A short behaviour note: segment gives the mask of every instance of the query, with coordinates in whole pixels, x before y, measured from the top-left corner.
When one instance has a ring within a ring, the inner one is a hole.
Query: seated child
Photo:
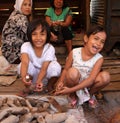
[[[104,71],[101,71],[101,68],[104,60],[102,54],[101,56],[100,52],[103,48],[107,36],[105,30],[100,26],[96,25],[92,25],[91,27],[85,35],[84,38],[84,47],[76,48],[71,51],[66,61],[65,67],[58,81],[58,83],[56,89],[56,95],[63,94],[69,94],[73,101],[71,102],[76,103],[76,98],[78,98],[78,102],[80,105],[89,100],[91,101],[91,99],[90,99],[93,95],[95,93],[100,90],[104,87],[109,84],[110,80],[110,76],[108,72]]]
[[[57,76],[58,78],[61,72],[61,67],[59,63],[58,64],[57,59],[55,55],[55,50],[53,46],[49,43],[50,37],[50,31],[49,26],[46,21],[37,19],[31,22],[28,26],[27,34],[29,42],[24,43],[21,48],[21,62],[18,67],[18,72],[21,76],[22,80],[26,87],[27,87],[28,91],[23,91],[25,92],[29,92],[29,91],[32,86],[32,90],[37,91],[42,91],[44,86],[51,84],[52,85],[54,81],[55,83]],[[26,75],[28,75],[28,74],[32,76],[32,80],[27,81],[26,79]],[[51,87],[50,86],[49,91],[53,88]]]

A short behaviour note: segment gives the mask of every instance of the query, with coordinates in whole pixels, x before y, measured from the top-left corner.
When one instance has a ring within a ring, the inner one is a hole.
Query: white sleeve
[[[28,53],[29,46],[28,42],[26,42],[22,44],[21,49],[21,53]]]
[[[48,45],[48,47],[45,52],[45,61],[52,61],[56,59],[55,53],[55,49],[52,45]]]

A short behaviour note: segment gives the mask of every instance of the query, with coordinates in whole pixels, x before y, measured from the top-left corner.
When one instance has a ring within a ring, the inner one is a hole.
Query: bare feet
[[[76,94],[75,93],[71,93],[68,97],[68,101],[69,101],[71,106],[74,107],[76,107],[78,100],[78,98]]]

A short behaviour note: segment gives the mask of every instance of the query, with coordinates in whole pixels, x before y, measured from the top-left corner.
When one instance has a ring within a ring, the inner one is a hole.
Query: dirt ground
[[[120,123],[120,92],[104,92],[103,95],[104,96],[103,99],[99,100],[98,101],[99,104],[97,108],[93,109],[92,109],[87,105],[89,104],[84,104],[83,107],[85,116],[88,122],[89,123]]]

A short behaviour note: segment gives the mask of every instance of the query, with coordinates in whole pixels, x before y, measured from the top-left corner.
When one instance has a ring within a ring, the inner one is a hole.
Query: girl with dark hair
[[[61,72],[61,67],[59,63],[58,64],[57,59],[55,55],[55,50],[53,46],[49,43],[50,37],[50,31],[49,26],[46,21],[38,19],[31,22],[28,26],[28,28],[27,33],[29,42],[26,42],[22,45],[21,50],[21,63],[18,67],[18,72],[21,76],[22,80],[26,87],[26,88],[27,89],[23,90],[23,94],[24,94],[35,91],[42,91],[44,86],[49,85],[51,84],[53,87],[53,82],[55,82],[55,81],[60,74]],[[32,80],[27,81],[26,78],[27,74],[28,75],[32,76]],[[52,87],[49,87],[48,90],[52,89]]]
[[[94,94],[98,91],[105,87],[105,86],[109,84],[110,80],[110,76],[108,72],[104,71],[101,71],[101,69],[104,59],[100,52],[103,49],[105,42],[107,36],[105,31],[104,28],[97,25],[93,25],[95,26],[91,26],[91,27],[85,35],[84,38],[84,43],[85,41],[84,47],[76,48],[72,50],[67,59],[64,70],[63,71],[59,80],[58,79],[58,84],[56,90],[56,95],[63,94],[69,94],[69,96],[72,100],[72,105],[76,104],[77,100],[75,99],[78,99],[78,104],[80,105],[89,100],[90,104],[95,108],[97,103],[94,96],[92,95]]]
[[[65,2],[65,0],[51,0],[50,2],[51,6],[52,7],[48,8],[45,14],[46,21],[47,21],[51,29],[52,41],[57,43],[61,41],[59,40],[62,40],[63,39],[66,45],[68,52],[69,53],[72,49],[72,41],[73,35],[71,29],[71,25],[70,27],[72,20],[72,12],[70,8],[68,7],[67,6]]]

